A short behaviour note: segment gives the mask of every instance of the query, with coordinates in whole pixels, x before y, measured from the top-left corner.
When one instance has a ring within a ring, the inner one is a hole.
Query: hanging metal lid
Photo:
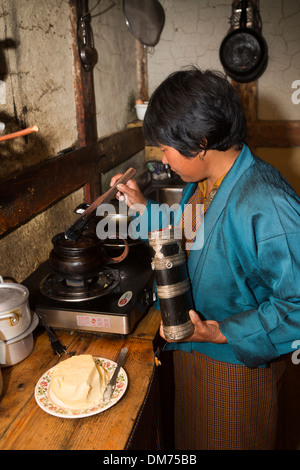
[[[158,43],[165,21],[165,15],[164,10],[158,0],[123,0],[123,10],[125,17],[126,23],[134,37],[140,41],[145,46],[153,47]]]

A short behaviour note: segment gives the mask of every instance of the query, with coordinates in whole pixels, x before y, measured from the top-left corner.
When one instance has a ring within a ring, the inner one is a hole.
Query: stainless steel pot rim
[[[109,237],[103,244],[104,247],[115,248],[124,248],[125,244],[126,243],[121,241],[117,243],[114,243],[115,238],[114,240],[113,238],[111,242],[109,239]],[[129,246],[130,247],[141,244],[141,242],[138,238],[137,240],[127,239],[127,242]]]
[[[4,282],[0,284],[0,315],[8,310],[15,309],[19,307],[27,300],[29,296],[28,288],[20,284],[14,283],[8,283]]]
[[[114,219],[125,219],[130,221],[135,216],[131,215],[118,213],[107,213],[109,214],[99,217],[103,219],[105,218]]]
[[[30,335],[38,325],[39,321],[37,314],[33,312],[32,320],[30,325],[28,329],[26,330],[21,334],[17,336],[6,341],[2,341],[4,342],[4,344],[8,345],[22,340],[26,337]]]

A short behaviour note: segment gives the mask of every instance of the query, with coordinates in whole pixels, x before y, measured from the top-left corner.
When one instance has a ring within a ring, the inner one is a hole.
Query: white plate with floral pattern
[[[51,381],[51,373],[55,366],[48,370],[38,381],[35,388],[35,398],[38,405],[46,412],[57,417],[68,418],[81,418],[91,416],[102,412],[115,405],[123,396],[128,386],[128,378],[125,370],[121,367],[119,371],[114,391],[110,401],[106,405],[101,401],[99,404],[89,408],[77,410],[77,409],[64,408],[56,404],[50,399],[49,388]],[[108,359],[98,357],[94,357],[94,361],[99,364],[104,368],[112,375],[117,365],[116,363]]]

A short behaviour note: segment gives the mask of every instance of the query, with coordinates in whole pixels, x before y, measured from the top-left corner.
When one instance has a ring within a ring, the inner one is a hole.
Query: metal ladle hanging
[[[158,0],[123,0],[123,11],[126,21],[126,23],[134,37],[140,41],[144,46],[153,47],[159,42],[160,37],[165,21],[165,15],[164,10]]]

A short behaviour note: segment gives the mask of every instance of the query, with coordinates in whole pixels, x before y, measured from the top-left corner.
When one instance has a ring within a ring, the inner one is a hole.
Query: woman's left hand
[[[226,337],[221,333],[218,322],[213,320],[208,320],[202,321],[199,316],[195,311],[191,310],[189,312],[190,318],[195,328],[194,333],[189,337],[185,339],[180,341],[197,342],[206,342],[222,344],[227,343]],[[168,342],[179,342],[179,341],[172,341],[166,339],[163,332],[163,326],[161,322],[160,329],[160,335]]]

